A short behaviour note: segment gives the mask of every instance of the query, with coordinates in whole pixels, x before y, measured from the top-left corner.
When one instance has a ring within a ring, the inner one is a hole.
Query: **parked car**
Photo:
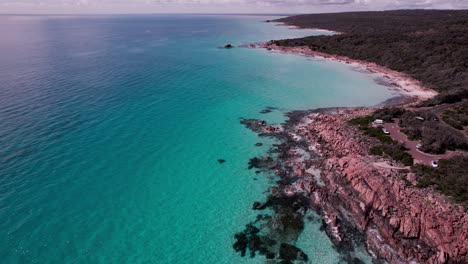
[[[435,160],[431,162],[432,167],[434,168],[438,168],[439,166],[438,161]]]
[[[387,135],[391,134],[390,133],[387,129],[383,128],[382,129],[383,133]]]

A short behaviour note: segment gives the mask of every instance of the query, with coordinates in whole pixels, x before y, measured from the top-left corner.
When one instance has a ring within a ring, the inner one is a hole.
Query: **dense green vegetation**
[[[406,111],[405,109],[394,107],[387,107],[375,111],[372,115],[374,119],[381,119],[386,122],[394,122],[395,117],[396,118],[400,118]]]
[[[465,100],[462,105],[453,108],[445,111],[442,116],[443,120],[449,125],[456,129],[460,130],[464,130],[464,127],[468,126],[468,100]]]
[[[402,145],[397,142],[393,142],[393,144],[383,144],[371,147],[370,152],[372,155],[387,156],[394,160],[399,161],[406,166],[412,166],[414,161],[411,155],[406,152],[407,149]]]
[[[373,62],[397,71],[404,72],[421,81],[428,87],[441,92],[438,96],[424,103],[424,105],[428,106],[444,103],[454,103],[468,97],[468,10],[400,10],[396,11],[372,12],[357,12],[326,14],[315,14],[294,16],[276,20],[301,27],[311,27],[327,29],[345,33],[332,36],[315,36],[298,39],[292,39],[275,41],[276,45],[289,46],[309,46],[312,50]]]
[[[365,133],[364,134],[377,139],[381,142],[384,143],[392,143],[393,141],[391,138],[383,133],[382,128],[374,127],[370,125],[374,119],[375,118],[371,115],[367,116],[359,117],[353,119],[349,121],[349,124],[356,126],[361,130]]]
[[[378,139],[380,142],[385,143],[393,143],[393,140],[389,136],[384,134],[381,128],[375,127],[369,127],[365,129],[363,129],[365,134],[371,137]]]
[[[466,206],[468,205],[468,176],[467,172],[468,164],[468,157],[463,157],[459,156],[449,160],[439,160],[439,168],[433,168],[422,165],[417,165],[413,166],[413,172],[416,173],[419,187],[426,187],[433,186],[441,192],[452,197],[457,201],[460,202]]]
[[[390,158],[396,161],[402,162],[405,166],[409,166],[413,165],[413,159],[411,155],[407,153],[405,147],[399,143],[393,140],[389,136],[384,134],[381,128],[371,126],[371,122],[376,119],[376,115],[377,114],[359,117],[353,119],[348,122],[349,124],[357,127],[364,132],[364,134],[370,137],[378,139],[381,143],[371,147],[370,152],[372,155],[376,155]]]
[[[353,119],[351,119],[348,123],[354,126],[356,126],[360,128],[361,129],[366,128],[371,124],[374,119],[373,119],[372,115],[366,115],[368,116],[363,116],[357,117]]]

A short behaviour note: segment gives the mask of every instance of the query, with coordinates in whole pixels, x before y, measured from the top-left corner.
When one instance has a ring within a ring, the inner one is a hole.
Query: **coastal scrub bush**
[[[370,126],[370,125],[374,119],[373,115],[369,115],[367,116],[357,117],[347,122],[353,126],[357,126],[360,130],[364,131],[364,134],[377,139],[383,143],[391,143],[393,140],[382,131],[382,128],[378,127],[374,127]]]
[[[407,153],[405,147],[399,144],[382,144],[375,146],[371,147],[370,152],[373,155],[383,156],[387,156],[394,160],[399,161],[404,165],[407,166],[412,166],[414,162],[414,161],[411,155]]]
[[[405,147],[394,140],[383,132],[381,127],[375,127],[369,126],[374,119],[374,115],[369,115],[367,116],[357,117],[348,121],[349,124],[357,127],[364,132],[364,134],[375,139],[379,140],[381,144],[371,147],[370,152],[371,154],[380,156],[389,157],[394,160],[402,162],[405,166],[409,166],[413,165],[413,159],[411,155],[407,153]],[[391,115],[398,116],[400,111],[396,110],[391,110],[385,113],[392,113]]]
[[[385,135],[381,128],[371,127],[367,127],[366,129],[362,129],[365,131],[365,134],[371,137],[377,138],[380,142],[385,143],[392,143],[393,141],[390,136]]]
[[[455,107],[452,109],[446,110],[443,114],[442,119],[449,125],[459,130],[464,130],[464,126],[468,126],[468,101],[465,101],[461,106]]]
[[[356,126],[361,128],[365,127],[368,127],[373,120],[373,117],[369,115],[365,116],[363,116],[354,118],[347,122],[351,125]]]
[[[412,171],[416,174],[418,183],[417,186],[422,188],[426,187],[433,186],[442,193],[452,197],[457,201],[463,204],[466,208],[468,204],[468,175],[466,172],[466,168],[468,168],[468,157],[458,156],[448,160],[440,160],[438,169],[419,164],[412,166]]]
[[[464,128],[464,126],[461,121],[456,115],[453,111],[449,110],[445,112],[444,111],[443,119],[446,123],[454,128],[459,130],[463,130]]]
[[[441,93],[430,99],[425,101],[417,105],[420,107],[430,107],[442,104],[448,104],[460,102],[463,100],[468,98],[468,89],[464,88],[466,89],[458,89],[446,91],[442,91]]]
[[[421,140],[422,138],[421,130],[419,129],[402,129],[401,132],[407,135],[409,140]]]
[[[389,107],[381,109],[375,111],[372,116],[373,116],[374,119],[381,119],[386,122],[393,122],[393,119],[396,118],[400,118],[406,111],[406,110],[402,108],[392,107]]]

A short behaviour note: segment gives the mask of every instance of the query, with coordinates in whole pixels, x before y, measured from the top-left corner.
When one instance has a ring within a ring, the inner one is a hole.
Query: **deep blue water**
[[[0,181],[0,258],[2,263],[263,263],[261,258],[241,258],[232,248],[233,234],[242,230],[245,224],[257,216],[251,209],[252,202],[264,198],[264,192],[271,183],[267,177],[259,176],[247,169],[247,159],[265,153],[272,142],[258,137],[239,124],[240,117],[262,117],[272,121],[282,121],[283,111],[331,106],[348,106],[376,104],[392,96],[391,92],[375,83],[372,76],[354,71],[346,65],[256,49],[238,48],[227,50],[217,48],[229,42],[236,45],[259,41],[324,33],[302,30],[293,30],[260,22],[272,17],[240,16],[98,16],[78,17],[0,16]],[[324,233],[319,230],[320,222],[309,222],[298,243],[315,263],[338,263],[339,256]],[[263,116],[258,113],[266,106],[280,107],[280,111]],[[258,141],[266,144],[260,148],[254,146]],[[216,159],[225,159],[227,163],[219,164]]]

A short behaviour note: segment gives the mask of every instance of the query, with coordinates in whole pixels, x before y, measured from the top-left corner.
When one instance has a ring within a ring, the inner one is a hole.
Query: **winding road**
[[[416,141],[409,140],[407,136],[400,131],[399,123],[399,119],[395,119],[395,123],[386,123],[382,126],[390,132],[390,137],[395,140],[403,144],[408,150],[407,152],[413,157],[415,163],[418,163],[426,165],[431,166],[431,162],[435,160],[446,159],[453,157],[457,152],[452,151],[448,151],[444,154],[440,155],[434,155],[422,152],[417,149],[418,142]]]

